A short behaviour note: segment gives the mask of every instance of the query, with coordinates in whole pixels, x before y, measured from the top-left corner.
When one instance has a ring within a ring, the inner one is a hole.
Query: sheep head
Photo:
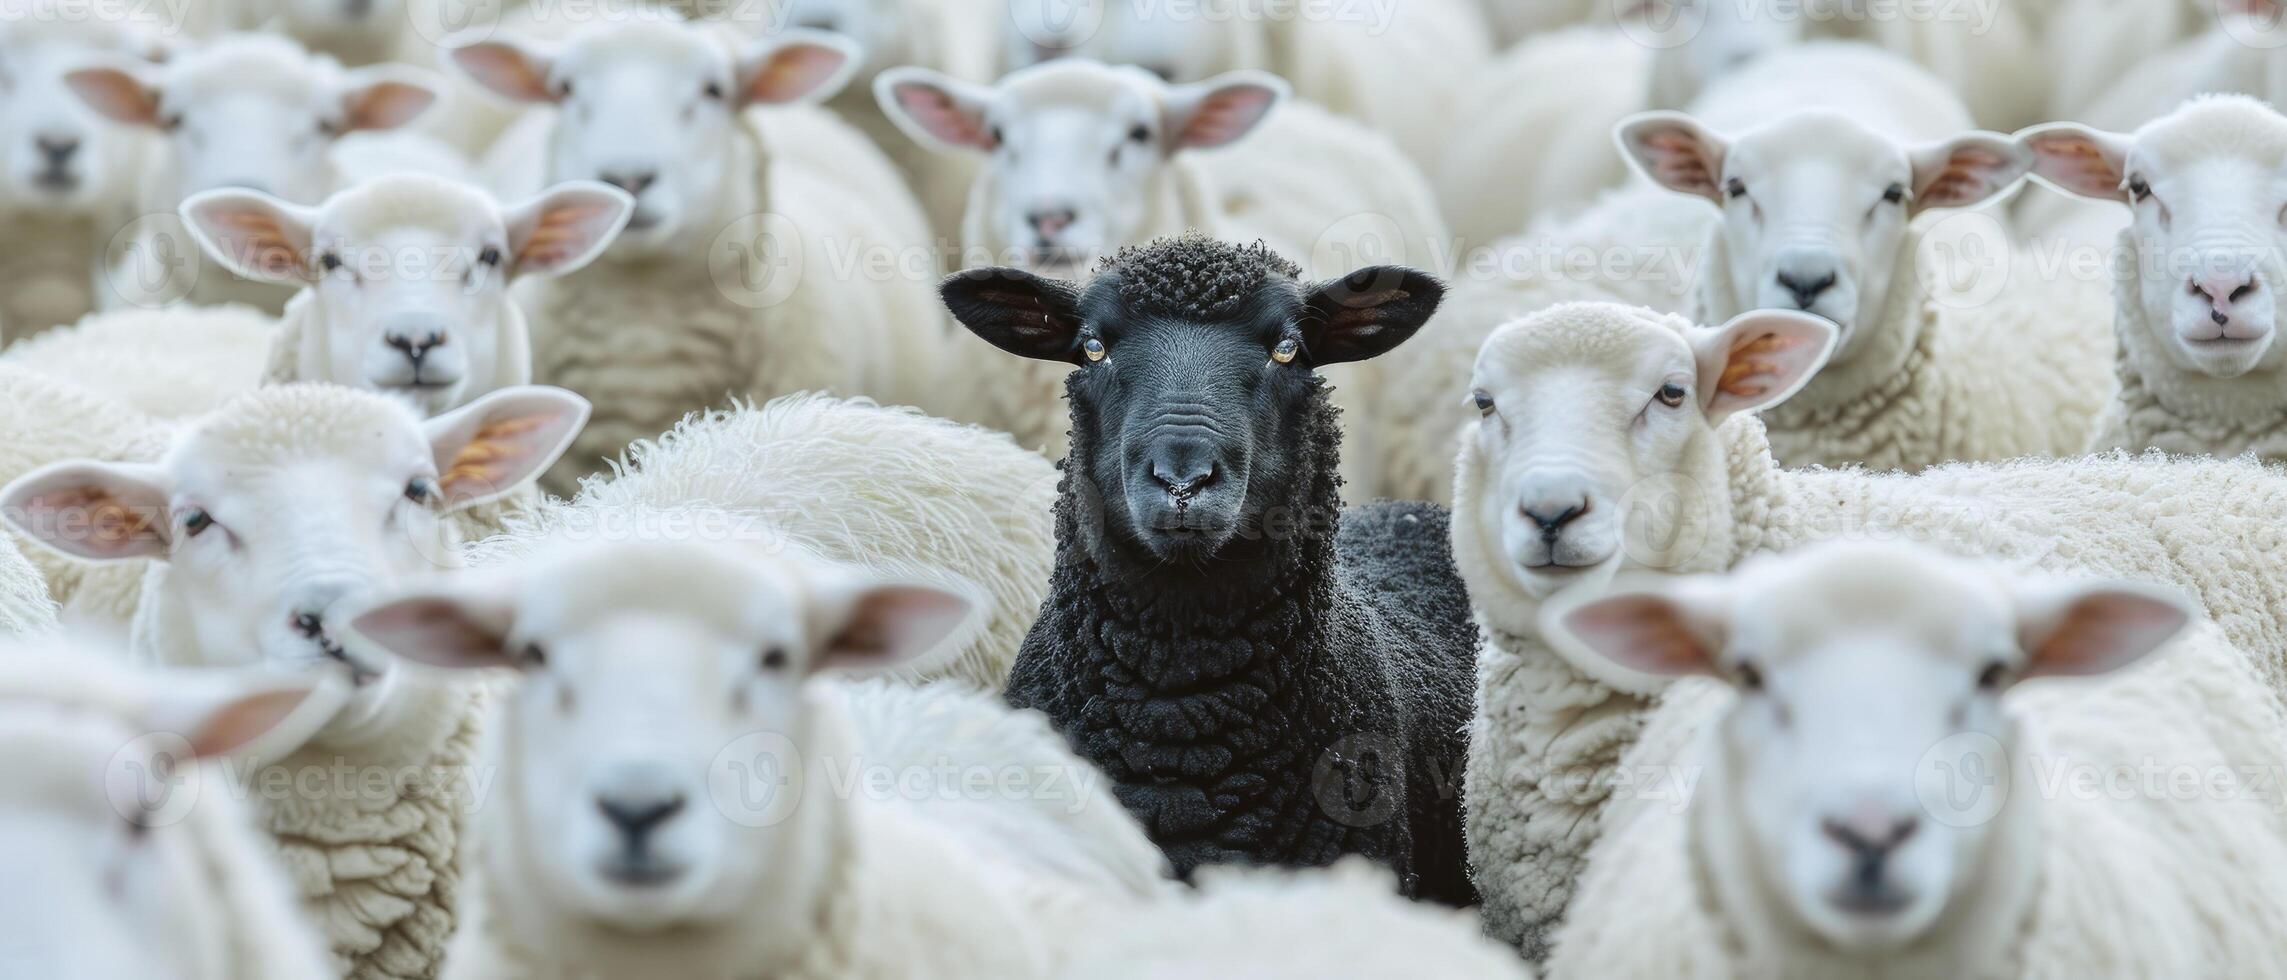
[[[1081,479],[1102,494],[1105,545],[1152,566],[1199,563],[1296,534],[1321,534],[1331,526],[1339,436],[1317,366],[1374,358],[1400,344],[1423,325],[1443,297],[1443,285],[1427,274],[1400,267],[1373,267],[1318,284],[1297,282],[1298,268],[1258,243],[1244,248],[1187,234],[1124,250],[1108,260],[1084,289],[1015,269],[982,269],[946,280],[942,296],[956,318],[980,337],[1015,355],[1075,365],[1066,387],[1074,425],[1066,480]],[[1300,521],[1307,530],[1273,526]]]
[[[1714,529],[1728,525],[1727,480],[1716,427],[1729,417],[1778,403],[1805,384],[1833,349],[1834,329],[1823,319],[1787,310],[1750,313],[1718,328],[1693,327],[1680,318],[1615,304],[1583,303],[1558,306],[1504,326],[1490,336],[1478,355],[1468,395],[1482,418],[1464,435],[1455,489],[1454,542],[1457,563],[1482,611],[1528,618],[1501,624],[1513,632],[1530,633],[1530,610],[1556,591],[1629,565],[1671,569],[1709,560]]]
[[[830,789],[804,763],[836,750],[831,722],[822,724],[810,678],[827,669],[887,669],[931,651],[969,617],[970,600],[934,587],[878,581],[851,570],[732,546],[648,541],[565,545],[515,566],[463,573],[381,599],[350,619],[352,643],[445,668],[514,667],[523,679],[501,719],[514,853],[499,856],[521,869],[536,914],[562,914],[642,934],[755,920],[755,913],[820,886],[832,849],[814,837]]]
[[[2120,303],[2137,307],[2148,340],[2178,369],[2225,379],[2280,367],[2286,357],[2275,338],[2287,308],[2287,228],[2280,220],[2287,196],[2287,119],[2250,97],[2224,96],[2199,99],[2127,136],[2066,123],[2032,128],[2018,137],[2035,157],[2035,175],[2048,184],[2079,196],[2120,202],[2131,209],[2137,281],[2120,284]]]
[[[455,408],[490,390],[504,357],[530,358],[526,349],[503,350],[500,324],[510,313],[507,285],[522,275],[554,276],[578,270],[603,250],[628,218],[633,202],[618,189],[587,181],[566,183],[505,209],[481,191],[448,180],[410,174],[381,177],[334,196],[318,209],[300,206],[254,191],[217,189],[186,200],[181,214],[208,254],[239,276],[305,287],[309,291],[306,329],[323,328],[323,335],[302,338],[323,365],[319,380],[401,396],[429,416]],[[511,374],[528,376],[529,363],[519,363]]]
[[[1671,677],[1703,674],[1726,682],[1738,695],[1709,732],[1708,774],[1692,804],[1696,855],[1719,863],[1709,876],[1734,921],[1792,924],[1847,954],[1880,957],[1913,945],[1944,917],[1979,916],[1959,909],[1990,881],[2027,888],[2034,849],[2005,843],[2033,826],[2024,816],[2036,794],[2004,786],[2025,746],[2002,697],[2021,681],[2110,673],[2136,662],[2176,637],[2191,619],[2183,599],[2140,584],[2033,580],[1991,566],[1900,543],[1829,543],[1743,564],[1734,574],[1626,582],[1603,596],[1552,603],[1543,613],[1546,635],[1576,666],[1639,691]],[[1958,793],[1974,780],[1985,793]]]
[[[982,229],[987,239],[963,244],[1009,250],[991,259],[1020,264],[1049,275],[1076,278],[1096,259],[1137,241],[1155,207],[1171,206],[1154,184],[1177,153],[1224,146],[1246,137],[1287,94],[1285,82],[1260,71],[1237,71],[1192,84],[1171,85],[1138,69],[1084,61],[1060,61],[1010,74],[996,86],[979,86],[921,68],[897,68],[877,76],[874,91],[886,114],[919,143],[944,151],[988,153],[990,162],[977,179],[989,193],[972,194],[968,224]]]
[[[46,16],[27,16],[0,23],[0,62],[7,66],[0,78],[0,191],[12,206],[91,215],[132,198],[140,156],[136,132],[103,118],[70,93],[66,73],[91,61],[106,59],[137,61],[161,57],[165,50],[153,39],[129,24],[84,17]],[[54,3],[39,3],[34,9],[52,8]]]

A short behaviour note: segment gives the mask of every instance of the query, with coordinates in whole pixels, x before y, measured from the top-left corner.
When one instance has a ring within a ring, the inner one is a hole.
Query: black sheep
[[[1073,429],[1057,507],[1058,562],[1047,599],[1010,675],[1008,701],[1044,711],[1083,754],[1116,781],[1118,794],[1184,876],[1209,863],[1321,866],[1354,852],[1392,865],[1409,894],[1460,905],[1475,901],[1465,868],[1459,782],[1474,687],[1475,625],[1448,550],[1446,511],[1431,504],[1387,502],[1341,511],[1337,413],[1314,366],[1373,358],[1408,338],[1433,312],[1444,289],[1432,276],[1396,267],[1366,269],[1339,280],[1303,285],[1295,266],[1259,245],[1244,248],[1190,235],[1123,250],[1105,262],[1086,288],[1009,269],[980,270],[947,280],[942,295],[956,317],[979,336],[1014,354],[1075,364],[1067,385]]]

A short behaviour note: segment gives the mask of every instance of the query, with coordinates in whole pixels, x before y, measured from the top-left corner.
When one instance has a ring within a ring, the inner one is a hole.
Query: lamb
[[[1689,802],[1634,800],[1614,807],[1550,966],[1549,976],[2252,976],[2275,972],[2277,931],[2287,923],[2287,883],[2261,871],[2287,863],[2287,827],[2269,794],[2244,776],[2281,772],[2287,725],[2268,665],[2223,641],[2168,592],[2134,584],[2037,577],[1900,543],[1858,543],[1754,560],[1730,575],[1635,585],[1543,613],[1549,635],[1573,662],[1675,684],[1628,766],[1690,765],[1705,770]]]
[[[805,395],[691,416],[660,438],[636,442],[608,476],[590,478],[572,502],[550,502],[507,521],[506,533],[472,545],[465,553],[470,564],[486,567],[509,563],[550,544],[607,536],[728,538],[779,553],[798,551],[825,561],[866,567],[970,596],[977,620],[940,650],[899,667],[898,675],[913,682],[947,677],[998,691],[1039,610],[1053,565],[1055,470],[1048,462],[1002,435],[860,400]]]
[[[451,928],[459,877],[454,855],[464,810],[473,803],[472,760],[479,691],[345,651],[334,609],[413,574],[456,563],[451,513],[509,493],[555,461],[587,410],[576,396],[554,389],[510,388],[424,423],[406,405],[385,396],[331,385],[301,384],[256,389],[185,429],[158,463],[65,462],[39,469],[0,488],[0,512],[19,533],[86,561],[148,563],[149,570],[127,636],[136,663],[213,669],[255,664],[348,682],[349,699],[308,742],[269,763],[253,784],[295,786],[286,796],[260,793],[260,816],[330,947],[336,977],[370,978],[432,976]],[[332,775],[341,768],[390,774],[386,787],[344,786]]]
[[[809,978],[912,975],[919,961],[935,977],[1044,977],[1062,921],[1100,904],[1136,901],[1164,889],[1161,858],[1091,772],[1035,713],[1011,711],[964,685],[908,685],[831,679],[824,672],[886,669],[938,647],[970,613],[963,595],[868,572],[717,543],[588,541],[386,597],[350,619],[353,644],[449,669],[516,667],[523,683],[500,703],[484,757],[506,776],[472,828],[470,913],[447,962],[446,978],[672,976]],[[1020,791],[962,791],[981,772],[1042,780]]]
[[[474,187],[426,175],[408,174],[377,178],[308,209],[253,190],[208,191],[186,200],[181,214],[209,257],[242,278],[298,286],[267,354],[267,382],[323,381],[396,395],[428,417],[462,407],[487,393],[530,383],[532,354],[524,313],[507,297],[507,285],[522,277],[568,275],[591,261],[623,227],[634,205],[623,191],[593,182],[568,182],[532,199],[503,208]]]
[[[814,389],[930,408],[944,323],[925,285],[936,269],[916,207],[892,175],[871,189],[817,160],[778,152],[776,120],[745,116],[747,107],[812,102],[834,92],[854,67],[854,51],[845,39],[799,32],[746,42],[707,26],[653,19],[592,26],[561,46],[497,39],[456,47],[455,64],[502,97],[573,110],[551,115],[547,163],[554,179],[600,178],[630,191],[637,203],[627,227],[590,266],[569,277],[521,282],[514,295],[534,322],[534,378],[587,394],[601,410],[547,486],[558,492],[633,441],[655,435],[686,413],[723,403],[726,397],[760,398]],[[851,265],[867,257],[929,258],[914,269]],[[886,175],[895,173],[858,139],[856,148]]]
[[[1315,107],[1288,100],[1284,81],[1261,72],[1240,72],[1173,87],[1139,69],[1066,59],[1013,73],[990,89],[915,68],[886,71],[875,84],[882,105],[914,138],[949,152],[988,153],[991,160],[973,188],[963,230],[964,266],[1013,264],[1076,280],[1093,261],[1122,247],[1192,230],[1231,240],[1264,239],[1283,254],[1303,258],[1313,275],[1340,275],[1362,257],[1440,257],[1445,235],[1432,196],[1414,168],[1386,139]],[[961,376],[995,379],[975,387],[984,402],[967,415],[1010,432],[1054,458],[1067,448],[1060,394],[1066,365],[1014,362],[978,343],[958,346]],[[1348,430],[1358,449],[1342,475],[1360,496],[1376,495],[1378,452],[1363,425]],[[1349,365],[1335,376],[1338,404],[1361,418],[1377,387],[1369,365]]]
[[[88,315],[70,326],[48,332],[0,352],[0,362],[65,380],[159,420],[183,420],[208,412],[259,383],[262,363],[279,330],[276,319],[249,306],[228,305],[207,307],[127,308]]]
[[[1744,555],[1840,537],[1901,538],[2053,572],[2162,581],[2189,589],[2229,643],[2271,664],[2287,649],[2287,627],[2274,612],[2287,597],[2274,555],[2277,515],[2287,509],[2287,478],[2250,459],[2225,461],[2122,455],[1943,466],[1912,474],[1780,469],[1754,412],[1783,400],[1815,374],[1835,341],[1831,323],[1793,311],[1762,311],[1713,329],[1613,303],[1558,306],[1505,326],[1487,342],[1472,385],[1484,417],[1463,440],[1454,489],[1454,552],[1484,634],[1465,788],[1471,859],[1490,932],[1543,956],[1613,789],[1620,755],[1635,740],[1651,706],[1643,697],[1570,666],[1539,641],[1540,603],[1561,588],[1599,580],[1621,565],[1678,573],[1722,571]]]
[[[2276,251],[2287,238],[2275,221],[2271,193],[2246,175],[2275,173],[2287,155],[2287,118],[2249,96],[2216,96],[2199,99],[2127,136],[2067,123],[2036,127],[2020,137],[2034,153],[2036,176],[2064,192],[2126,205],[2135,219],[2113,251],[2119,386],[2092,439],[2093,447],[2223,456],[2253,453],[2267,460],[2287,460],[2287,396],[2280,391],[2287,358],[2275,338],[2287,300],[2287,264]]]
[[[944,299],[960,323],[1010,354],[1068,362],[1073,435],[1056,506],[1057,561],[1048,596],[1008,678],[1009,703],[1042,710],[1090,761],[1103,769],[1181,875],[1214,863],[1320,866],[1353,852],[1392,866],[1408,895],[1467,905],[1458,808],[1449,783],[1460,754],[1472,643],[1463,592],[1441,540],[1446,512],[1428,504],[1381,502],[1342,515],[1336,470],[1340,436],[1316,366],[1373,357],[1402,342],[1427,320],[1443,291],[1436,279],[1404,267],[1372,267],[1329,282],[1298,283],[1299,268],[1259,245],[1240,247],[1189,234],[1119,251],[1084,289],[1015,269],[984,270],[947,280]]]
[[[387,65],[347,70],[278,36],[254,34],[221,37],[156,67],[123,62],[75,69],[64,78],[85,103],[112,120],[164,134],[165,146],[145,168],[136,208],[147,217],[135,226],[136,239],[106,279],[117,292],[104,305],[161,305],[180,300],[202,303],[243,302],[276,316],[291,292],[269,283],[249,283],[207,266],[173,214],[191,194],[224,186],[253,187],[298,203],[316,203],[332,191],[380,173],[411,169],[465,177],[467,166],[451,148],[400,133],[386,133],[413,121],[437,101],[437,84],[428,74],[405,66]]]
[[[1787,405],[1764,415],[1781,462],[1912,470],[1953,460],[1990,460],[2081,452],[2109,393],[2103,369],[2111,354],[2095,324],[2107,302],[2098,284],[2025,275],[2003,283],[2008,293],[1988,299],[1983,282],[1925,281],[1924,243],[1932,222],[1914,220],[1936,209],[1974,207],[2008,192],[2031,166],[2031,153],[2005,135],[1960,131],[1967,120],[1942,90],[1907,83],[1908,78],[1853,78],[1854,86],[1830,85],[1832,105],[1769,118],[1762,108],[1800,99],[1803,72],[1819,65],[1866,64],[1863,54],[1838,46],[1813,45],[1756,60],[1710,93],[1704,118],[1652,112],[1623,123],[1617,136],[1638,169],[1661,186],[1714,203],[1725,215],[1708,237],[1694,318],[1717,323],[1756,308],[1802,308],[1840,324],[1842,340],[1829,367]]]
[[[247,820],[247,814],[213,760],[301,730],[308,718],[329,708],[329,695],[306,678],[210,683],[179,673],[155,675],[121,669],[97,644],[45,638],[0,646],[0,749],[9,759],[9,778],[0,781],[0,830],[12,843],[0,856],[0,874],[20,886],[0,916],[0,944],[13,975],[106,980],[167,976],[193,980],[308,980],[325,975],[315,931],[294,906],[290,886]]]
[[[0,25],[0,58],[8,65],[9,87],[0,106],[0,237],[35,247],[15,247],[0,255],[0,342],[21,340],[54,326],[74,322],[94,308],[98,270],[115,230],[127,221],[148,142],[137,133],[96,116],[65,90],[66,70],[95,57],[150,58],[163,53],[156,36],[133,23],[90,16],[62,16],[56,0],[34,0]]]

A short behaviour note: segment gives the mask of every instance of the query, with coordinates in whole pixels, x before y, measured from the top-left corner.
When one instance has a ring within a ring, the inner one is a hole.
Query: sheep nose
[[[1861,877],[1871,873],[1878,877],[1883,862],[1917,833],[1920,821],[1918,817],[1907,815],[1895,816],[1880,812],[1861,812],[1844,818],[1828,817],[1821,821],[1822,833],[1851,854],[1859,866]]]
[[[69,161],[81,147],[81,140],[75,136],[46,134],[35,137],[35,145],[47,158],[50,165],[60,165]]]
[[[1591,504],[1585,497],[1560,501],[1544,501],[1520,503],[1519,513],[1538,527],[1544,540],[1552,541],[1560,535],[1564,527],[1589,511]]]
[[[1836,284],[1837,276],[1831,269],[1821,274],[1799,274],[1788,271],[1781,271],[1776,274],[1776,282],[1793,297],[1798,307],[1808,310],[1820,296]]]
[[[602,182],[616,186],[633,196],[640,196],[642,192],[656,181],[659,173],[655,170],[599,173],[599,178]]]
[[[2192,276],[2189,282],[2189,291],[2195,295],[2205,297],[2212,306],[2210,317],[2218,324],[2228,323],[2230,307],[2252,296],[2259,289],[2256,277],[2252,273],[2236,271]]]
[[[387,345],[402,352],[416,364],[420,363],[429,351],[445,344],[448,338],[443,331],[391,331],[385,335],[384,340]]]
[[[1151,466],[1151,477],[1169,494],[1180,499],[1192,496],[1213,483],[1218,471],[1211,459],[1185,460],[1154,460]]]
[[[601,795],[596,798],[597,808],[631,845],[640,844],[656,827],[670,819],[686,807],[687,799],[680,791],[669,790],[663,793],[634,793],[626,795]]]
[[[1028,223],[1043,242],[1053,241],[1056,236],[1075,222],[1077,217],[1076,210],[1068,207],[1038,209],[1030,212],[1025,216]]]

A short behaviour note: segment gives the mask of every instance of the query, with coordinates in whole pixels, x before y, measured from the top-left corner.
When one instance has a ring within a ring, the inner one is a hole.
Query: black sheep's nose
[[[1179,498],[1189,497],[1213,483],[1217,472],[1214,463],[1208,460],[1185,461],[1155,460],[1151,466],[1151,475],[1168,493]]]
[[[1837,281],[1836,273],[1830,271],[1815,277],[1799,276],[1781,270],[1776,275],[1776,280],[1781,287],[1791,294],[1800,308],[1808,310],[1822,294],[1834,286]]]

